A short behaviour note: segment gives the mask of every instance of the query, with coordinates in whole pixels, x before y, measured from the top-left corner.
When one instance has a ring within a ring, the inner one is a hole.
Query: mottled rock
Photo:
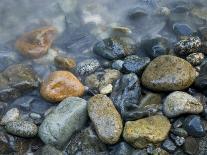
[[[171,139],[173,140],[176,145],[180,147],[181,146],[185,143],[185,138],[183,137],[177,136],[173,134],[170,134]]]
[[[54,102],[58,102],[68,97],[75,97],[82,96],[84,92],[84,87],[80,81],[70,72],[66,71],[56,71],[52,73],[42,82],[40,92],[43,98],[49,101]]]
[[[2,118],[0,124],[3,125],[7,124],[8,122],[17,121],[15,120],[19,119],[20,113],[18,109],[17,108],[13,108],[8,111],[7,112]]]
[[[138,109],[138,105],[141,95],[141,90],[139,82],[139,80],[136,74],[132,73],[131,74],[127,74],[122,76],[121,78],[116,81],[111,94],[111,98],[114,104],[120,113],[123,119],[126,120],[132,120],[136,119],[139,115],[139,112],[137,115],[136,110]]]
[[[58,148],[60,148],[64,146],[69,139],[75,132],[79,130],[85,125],[87,118],[87,106],[86,101],[80,98],[76,97],[69,97],[65,99],[55,108],[55,109],[48,114],[42,123],[39,128],[39,136],[44,143],[46,144],[50,144]]]
[[[24,34],[19,38],[17,39],[16,43],[16,47],[17,49],[21,54],[30,58],[38,58],[46,54],[52,43],[54,39],[57,32],[56,28],[49,26],[50,27],[45,27],[34,30],[32,32],[28,32]]]
[[[184,92],[178,91],[176,91],[168,95],[164,102],[163,106],[163,110],[166,116],[171,117],[179,116],[179,115],[187,113],[193,114],[197,114],[203,111],[203,107],[202,103],[200,103],[197,99],[190,95]]]
[[[88,59],[86,60],[85,60],[81,62],[77,65],[76,70],[79,75],[87,75],[92,73],[101,66],[100,65],[100,64],[98,60],[96,59]]]
[[[132,55],[127,57],[124,59],[123,67],[122,68],[123,72],[128,73],[137,73],[138,75],[142,75],[141,74],[144,69],[150,62],[150,58],[146,57],[140,57],[136,55]]]
[[[62,153],[60,150],[58,150],[54,147],[50,145],[45,145],[45,146],[33,154],[36,155],[63,155],[63,151]]]
[[[37,87],[38,87],[39,83],[38,77],[31,67],[23,64],[15,64],[17,65],[12,65],[8,67],[1,73],[0,74],[0,100],[4,101],[8,101],[9,100],[14,99],[20,96],[24,93],[32,90]]]
[[[186,55],[191,53],[195,53],[199,51],[201,46],[201,41],[199,37],[188,37],[185,39],[180,40],[178,43],[177,42],[174,49],[177,54],[182,55]]]
[[[93,52],[100,56],[102,56],[104,58],[112,60],[122,58],[128,55],[135,53],[136,49],[135,43],[131,38],[125,37],[111,37],[113,38],[108,38],[101,41],[100,41],[94,45]]]
[[[95,132],[92,128],[93,127],[88,127],[86,128],[80,132],[74,135],[70,140],[68,144],[67,151],[65,151],[69,154],[104,154],[108,154],[107,148],[105,144],[100,140]]]
[[[68,70],[71,70],[75,68],[76,66],[76,61],[72,58],[60,55],[59,55],[55,57],[54,62],[57,68]]]
[[[18,121],[8,122],[5,127],[5,128],[7,132],[17,136],[24,137],[32,137],[36,136],[36,135],[38,131],[38,129],[36,125],[30,122],[19,120]]]
[[[184,144],[184,152],[190,155],[194,155],[198,153],[199,148],[199,144],[197,140],[195,138],[191,137],[187,137]]]
[[[172,130],[172,134],[173,133],[178,136],[183,137],[187,137],[188,135],[187,131],[183,128],[176,128]]]
[[[117,60],[112,63],[112,68],[120,71],[122,68],[124,63],[125,62],[121,60]]]
[[[108,84],[107,86],[103,86],[99,88],[99,90],[100,94],[104,94],[105,95],[111,93],[113,88],[112,84]]]
[[[147,66],[142,75],[142,84],[146,87],[153,90],[160,91],[164,91],[181,90],[189,87],[194,81],[196,77],[196,72],[192,65],[183,59],[179,58],[175,56],[168,55],[164,55],[156,58]]]
[[[205,57],[203,53],[193,53],[189,55],[186,57],[186,60],[194,66],[199,65],[201,64],[204,59],[204,57]]]
[[[122,132],[122,128],[123,128],[121,117],[120,115],[117,111],[112,101],[108,97],[104,95],[98,94],[89,99],[88,106],[88,113],[91,120],[99,137],[104,143],[111,144],[115,144],[119,139]]]
[[[171,127],[171,125],[168,119],[165,117],[161,115],[157,115],[153,116],[141,119],[134,121],[130,121],[126,122],[124,129],[123,136],[125,140],[131,144],[136,148],[142,148],[146,147],[149,143],[157,144],[161,142],[166,138]]]
[[[186,131],[189,133],[188,134],[194,137],[201,137],[205,136],[205,132],[204,125],[200,117],[195,115],[192,115],[188,116],[185,120],[184,126]]]

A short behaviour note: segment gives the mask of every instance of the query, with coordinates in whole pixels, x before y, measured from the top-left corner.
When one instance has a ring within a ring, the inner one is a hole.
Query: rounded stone
[[[196,72],[192,65],[183,59],[175,56],[169,55],[164,55],[156,58],[147,66],[143,73],[141,78],[142,82],[143,85],[148,88],[157,91],[166,91],[181,90],[189,87],[194,81],[196,77]]]
[[[64,99],[57,107],[48,114],[42,123],[39,128],[39,136],[44,143],[46,144],[50,144],[58,148],[62,148],[67,142],[73,134],[83,128],[87,120],[87,104],[85,100],[77,97],[67,97],[69,98]]]
[[[206,56],[202,53],[193,53],[189,55],[186,57],[186,60],[194,66],[201,64],[205,57]]]
[[[98,60],[96,59],[89,59],[85,60],[81,62],[78,64],[76,69],[78,74],[83,75],[87,75],[93,73],[96,69],[100,67],[100,64]]]
[[[39,58],[46,54],[52,43],[54,39],[57,32],[57,29],[51,26],[47,26],[49,27],[45,27],[34,30],[32,32],[28,32],[24,34],[19,38],[17,39],[16,43],[16,47],[19,52],[23,55],[32,58]]]
[[[200,103],[197,99],[185,92],[177,91],[175,91],[167,96],[164,102],[163,107],[163,112],[164,112],[166,116],[170,117],[174,117],[179,116],[179,115],[188,113],[193,114],[197,114],[203,111],[203,107],[202,103]]]
[[[54,102],[58,102],[68,97],[75,97],[82,96],[84,92],[84,87],[80,81],[70,72],[66,71],[54,71],[56,72],[52,72],[42,83],[41,87],[40,92],[43,98],[49,101]]]
[[[104,143],[111,144],[115,144],[119,139],[122,132],[122,128],[123,128],[121,117],[120,115],[113,104],[113,102],[105,95],[98,94],[89,99],[88,104],[88,112],[89,116],[95,127],[95,129],[99,137]]]
[[[58,55],[60,56],[56,56],[54,59],[54,62],[56,66],[57,67],[61,69],[64,69],[69,70],[74,69],[76,67],[76,63],[74,59],[69,57]]]
[[[20,114],[19,110],[17,108],[13,108],[8,111],[7,112],[3,117],[0,123],[2,125],[4,125],[8,123],[9,122],[15,121],[19,118]]]
[[[36,136],[36,135],[38,131],[38,130],[37,126],[33,123],[27,121],[17,120],[19,121],[8,122],[5,127],[5,128],[7,132],[17,136],[24,137],[32,137]]]
[[[158,144],[164,140],[165,140],[168,134],[171,127],[171,125],[169,121],[165,116],[161,115],[154,115],[156,116],[152,116],[134,121],[130,121],[126,122],[123,133],[123,136],[126,141],[136,148],[143,148],[147,147],[148,144],[152,143],[154,144]]]

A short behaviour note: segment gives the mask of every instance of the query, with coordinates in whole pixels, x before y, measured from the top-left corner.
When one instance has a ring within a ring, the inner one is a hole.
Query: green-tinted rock
[[[141,119],[134,121],[130,121],[126,122],[124,129],[123,136],[125,140],[136,148],[144,148],[149,144],[153,143],[154,144],[158,144],[164,140],[165,140],[171,127],[171,125],[169,121],[165,116],[161,115],[157,115],[153,116]]]
[[[88,103],[88,112],[89,116],[95,127],[95,129],[100,139],[105,143],[109,144],[113,144],[117,142],[118,141],[122,131],[123,126],[122,123],[121,117],[110,99],[105,95],[98,94],[91,98],[90,99]]]
[[[181,90],[189,87],[194,81],[196,77],[196,72],[192,65],[183,59],[180,58],[175,56],[169,55],[164,55],[156,58],[149,64],[142,75],[142,84],[146,87],[153,90],[160,91],[166,91]]]

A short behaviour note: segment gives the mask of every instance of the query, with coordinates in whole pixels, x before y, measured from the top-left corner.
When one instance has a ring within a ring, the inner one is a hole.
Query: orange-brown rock
[[[21,54],[30,58],[39,58],[47,53],[47,52],[55,38],[57,31],[56,27],[48,26],[46,27],[41,28],[31,31],[33,32],[28,32],[24,34],[19,38],[17,39],[16,43],[16,47],[17,49]]]
[[[84,87],[80,81],[70,72],[66,71],[56,71],[52,73],[42,82],[42,83],[40,92],[43,98],[49,101],[54,102],[59,102],[68,97],[75,97],[82,96],[84,92]]]

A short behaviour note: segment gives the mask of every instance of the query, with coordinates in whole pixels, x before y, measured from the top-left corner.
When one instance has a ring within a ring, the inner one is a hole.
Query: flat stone
[[[86,122],[87,118],[87,105],[85,100],[77,97],[69,97],[65,99],[57,106],[57,107],[48,114],[42,123],[39,128],[39,136],[44,143],[46,144],[50,144],[58,148],[59,148],[63,147],[73,134],[81,129],[82,129]]]
[[[36,136],[38,131],[38,127],[33,123],[27,121],[17,120],[19,121],[8,122],[5,127],[5,128],[7,132],[17,136],[24,137],[32,137]]]
[[[154,115],[156,116],[152,116],[134,121],[130,121],[126,122],[123,133],[123,136],[126,141],[136,148],[145,148],[149,143],[157,144],[165,140],[171,127],[171,125],[169,121],[165,116],[159,115]]]
[[[179,91],[175,91],[167,96],[164,102],[163,107],[163,112],[164,112],[166,116],[170,117],[174,117],[179,116],[179,115],[188,113],[193,114],[197,114],[202,112],[203,111],[203,107],[202,103],[200,103],[197,99],[190,95],[184,92]]]
[[[122,124],[122,120],[120,115],[113,104],[113,102],[108,97],[104,95],[98,94],[89,99],[88,104],[88,113],[91,120],[99,137],[104,143],[111,144],[115,144],[119,139],[122,132],[123,125]]]
[[[43,98],[51,102],[58,102],[68,97],[78,97],[83,95],[84,91],[84,87],[81,82],[77,79],[77,77],[70,72],[66,71],[56,71],[54,72],[53,72],[42,82],[40,92]]]
[[[196,77],[196,72],[192,65],[183,59],[180,58],[175,56],[169,55],[164,55],[156,58],[147,66],[143,73],[141,78],[142,82],[143,85],[148,88],[157,91],[166,91],[181,90],[189,87],[194,81]]]

